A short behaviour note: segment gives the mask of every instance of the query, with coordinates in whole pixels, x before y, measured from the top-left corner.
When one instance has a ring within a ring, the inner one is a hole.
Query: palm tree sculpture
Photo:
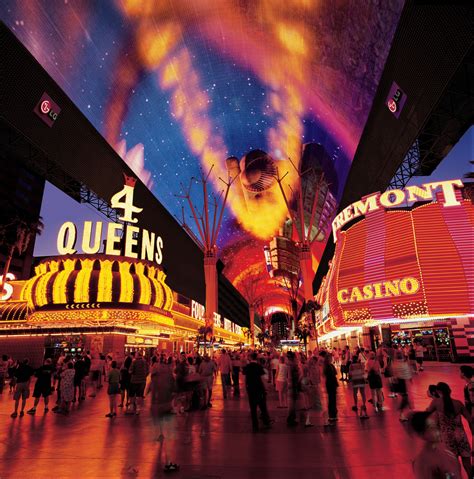
[[[249,337],[251,346],[254,347],[255,341],[255,313],[261,296],[262,279],[264,275],[263,268],[259,265],[256,267],[251,268],[242,274],[240,277],[236,278],[234,282],[236,286],[249,305],[250,327],[249,329],[250,333]]]
[[[301,320],[299,324],[295,331],[295,336],[302,340],[304,344],[305,354],[307,351],[307,341],[311,334],[310,330],[306,324],[305,325],[304,320]]]
[[[12,218],[10,222],[0,226],[0,244],[7,246],[7,253],[4,267],[3,274],[0,278],[0,292],[2,292],[6,277],[9,271],[12,259],[16,251],[20,255],[26,252],[32,238],[42,233],[44,226],[41,217],[32,220],[26,219],[17,215]]]

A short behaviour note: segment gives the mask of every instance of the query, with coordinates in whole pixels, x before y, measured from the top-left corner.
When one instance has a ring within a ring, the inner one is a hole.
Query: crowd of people
[[[145,358],[141,351],[129,352],[120,363],[111,356],[91,356],[88,351],[74,358],[63,353],[55,361],[48,357],[39,368],[33,369],[27,359],[16,361],[4,355],[0,361],[0,394],[7,383],[15,401],[11,418],[24,416],[31,385],[34,377],[33,397],[35,403],[26,413],[34,416],[43,398],[45,414],[49,411],[50,397],[56,393],[55,404],[52,411],[58,414],[68,415],[74,402],[96,397],[99,390],[106,384],[110,410],[104,415],[111,420],[122,410],[125,415],[140,415],[145,397],[150,397],[151,412],[157,431],[157,440],[164,444],[164,429],[170,415],[211,408],[215,381],[220,371],[223,398],[241,397],[241,382],[245,385],[253,431],[271,428],[273,421],[268,410],[267,397],[270,391],[278,394],[278,407],[287,409],[286,423],[288,427],[295,427],[300,423],[305,427],[314,427],[313,416],[320,416],[324,426],[335,426],[338,420],[337,393],[340,382],[347,382],[352,387],[353,409],[362,421],[369,418],[368,403],[372,404],[372,414],[381,414],[385,409],[385,390],[390,398],[398,398],[399,421],[411,421],[414,430],[427,442],[414,464],[418,477],[429,477],[433,470],[445,471],[454,475],[448,477],[460,477],[458,457],[470,477],[471,449],[461,421],[463,416],[472,428],[471,417],[474,400],[474,368],[461,365],[461,378],[466,382],[463,402],[451,398],[450,386],[443,382],[430,386],[427,393],[432,400],[426,411],[414,413],[410,389],[410,384],[413,376],[423,371],[423,347],[419,343],[402,348],[390,343],[371,351],[360,347],[302,352],[288,352],[246,350],[229,352],[223,349],[214,354],[156,352],[152,357]],[[165,447],[166,471],[177,471],[179,466],[171,461]],[[168,426],[167,437],[174,434],[173,429]]]

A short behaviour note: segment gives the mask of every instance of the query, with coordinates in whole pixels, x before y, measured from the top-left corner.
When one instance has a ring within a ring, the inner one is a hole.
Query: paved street
[[[316,427],[305,429],[301,424],[293,429],[288,429],[285,422],[285,410],[277,408],[276,393],[270,394],[269,409],[275,422],[271,430],[252,434],[246,397],[228,399],[223,402],[220,383],[215,386],[215,396],[212,409],[172,417],[166,427],[174,431],[174,438],[164,439],[173,460],[181,465],[180,472],[165,475],[189,479],[241,479],[254,477],[276,479],[294,477],[299,479],[312,478],[331,478],[335,479],[381,477],[385,478],[414,478],[410,464],[421,443],[409,433],[408,425],[399,423],[395,400],[386,397],[387,411],[376,415],[369,404],[370,419],[362,422],[351,409],[352,403],[350,386],[342,385],[338,393],[339,423],[333,427],[323,427],[320,418],[313,418]],[[59,416],[53,413],[43,414],[43,406],[39,407],[36,416],[10,419],[13,403],[7,386],[0,400],[1,478],[92,478],[163,477],[163,445],[156,441],[148,404],[140,416],[126,416],[121,413],[112,421],[104,417],[107,412],[107,397],[104,388],[97,398],[89,398],[82,404],[75,406],[69,417]],[[414,378],[412,390],[415,407],[422,410],[430,402],[425,393],[429,384],[444,381],[450,384],[453,390],[453,397],[462,399],[462,383],[458,373],[458,365],[427,363],[425,371]]]

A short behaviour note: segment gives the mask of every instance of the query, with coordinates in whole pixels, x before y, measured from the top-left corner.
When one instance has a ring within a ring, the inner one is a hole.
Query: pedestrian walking
[[[360,360],[360,353],[358,356],[354,356],[351,364],[349,370],[349,378],[352,384],[354,405],[351,409],[358,413],[358,393],[361,396],[362,404],[360,411],[360,418],[365,419],[369,417],[367,413],[366,402],[366,387],[365,370],[363,365]]]
[[[240,356],[237,352],[232,355],[232,375],[233,393],[234,397],[240,397],[240,373],[242,365],[241,361]]]
[[[141,351],[138,351],[131,365],[130,390],[131,406],[132,410],[126,412],[132,414],[139,415],[143,402],[146,383],[146,379],[148,374],[148,366]]]
[[[210,360],[212,359],[206,354],[203,360],[199,366],[198,371],[202,379],[202,385],[205,390],[204,393],[204,400],[203,409],[212,407],[211,399],[214,380],[216,368],[215,362]]]
[[[393,365],[393,369],[395,380],[394,386],[395,392],[401,396],[401,401],[399,407],[400,415],[399,417],[400,421],[408,421],[408,417],[405,413],[406,410],[411,410],[412,406],[410,396],[410,391],[408,381],[410,381],[412,376],[408,363],[405,359],[401,350],[397,350],[395,354],[395,359]]]
[[[285,356],[281,354],[277,368],[276,379],[276,390],[278,393],[279,403],[279,407],[284,408],[288,407],[288,396],[287,398],[288,390],[288,367],[286,363]]]
[[[0,394],[4,393],[3,392],[5,382],[8,372],[8,356],[3,354],[0,360]]]
[[[87,365],[83,355],[75,360],[74,367],[75,371],[74,382],[74,393],[73,402],[85,400],[85,379],[87,375]]]
[[[416,457],[413,462],[413,470],[417,479],[429,479],[438,478],[461,479],[461,470],[456,455],[451,452],[442,441],[440,431],[437,422],[430,412],[415,412],[411,418],[411,426],[415,433],[424,441],[424,445]]]
[[[223,394],[223,398],[226,399],[229,394],[230,389],[231,385],[231,377],[232,367],[231,360],[225,349],[221,350],[221,355],[218,362],[219,369],[221,373],[222,388]]]
[[[75,389],[75,378],[76,370],[74,369],[74,365],[71,360],[66,363],[66,359],[64,362],[65,364],[64,369],[61,373],[60,388],[61,388],[60,393],[61,401],[60,406],[52,410],[57,413],[69,414],[69,408],[71,403],[74,399]]]
[[[130,370],[132,362],[134,358],[135,354],[134,352],[130,353],[127,353],[121,368],[120,371],[120,379],[121,399],[120,403],[117,407],[122,407],[125,405],[126,408],[128,408],[130,404]]]
[[[376,356],[375,352],[370,352],[368,360],[366,366],[367,377],[369,385],[371,391],[372,401],[375,412],[382,411],[384,410],[384,397],[382,387],[383,386],[381,372],[380,363]]]
[[[328,399],[328,419],[331,425],[332,424],[339,419],[337,417],[338,413],[336,399],[337,389],[339,385],[337,379],[337,372],[335,367],[333,363],[332,354],[326,353],[323,355],[324,361],[323,373],[325,378],[325,383]]]
[[[298,423],[296,419],[296,405],[301,389],[302,372],[301,371],[294,352],[292,351],[288,351],[287,356],[288,364],[287,362],[288,370],[288,407],[287,426],[296,426]]]
[[[107,392],[109,397],[109,405],[110,411],[105,417],[112,418],[117,416],[117,397],[120,393],[120,372],[117,366],[117,362],[112,360],[111,364],[111,368],[108,374],[107,381],[108,379],[108,388]]]
[[[419,367],[418,369],[419,371],[423,371],[424,370],[423,366],[424,358],[424,353],[425,349],[422,343],[418,342],[415,348],[415,352],[416,362],[417,363]]]
[[[309,405],[310,409],[316,412],[316,414],[321,414],[323,418],[323,424],[327,426],[329,424],[327,412],[323,408],[321,390],[321,368],[318,356],[312,355],[307,364],[309,382],[308,391]]]
[[[428,412],[436,412],[438,416],[438,421],[440,428],[442,440],[456,457],[460,457],[464,468],[469,478],[471,477],[471,449],[462,422],[461,417],[465,418],[471,429],[472,434],[473,428],[471,421],[471,416],[462,402],[451,398],[451,390],[448,384],[440,382],[436,385],[436,389],[441,398],[434,398],[427,409]]]
[[[170,454],[170,449],[167,443],[175,438],[175,428],[172,423],[173,419],[171,415],[172,409],[172,401],[175,388],[175,382],[172,369],[171,358],[168,360],[162,355],[159,360],[154,364],[150,371],[150,382],[147,389],[147,394],[151,396],[151,414],[155,430],[157,434],[156,440],[162,444],[165,459],[164,472],[175,472],[179,470],[179,465],[171,461]]]
[[[90,374],[90,381],[92,389],[88,397],[96,397],[97,392],[100,378],[101,374],[101,370],[103,366],[102,361],[98,353],[91,357]]]
[[[278,355],[274,354],[271,359],[270,361],[271,375],[271,380],[272,384],[276,387],[276,378],[279,361]]]
[[[46,414],[49,410],[48,406],[49,402],[49,397],[52,392],[52,378],[54,371],[54,369],[51,358],[47,358],[44,362],[43,366],[37,369],[34,373],[37,379],[34,387],[33,396],[35,398],[33,407],[27,411],[28,414],[33,415],[36,413],[36,409],[40,401],[41,397],[43,397],[44,403],[44,411]]]
[[[15,402],[14,411],[11,415],[12,418],[16,418],[18,415],[18,411],[20,399],[22,401],[20,413],[20,417],[24,417],[24,411],[28,397],[30,396],[30,383],[31,377],[34,373],[34,369],[29,365],[29,359],[25,358],[18,366],[14,371],[13,375],[16,381],[15,389],[14,394],[14,400]]]
[[[242,369],[245,376],[246,388],[251,414],[253,432],[259,432],[259,424],[257,412],[257,408],[260,409],[262,421],[265,427],[270,427],[271,423],[266,402],[266,393],[262,378],[264,375],[264,368],[257,362],[258,356],[254,351],[250,356],[250,362]]]

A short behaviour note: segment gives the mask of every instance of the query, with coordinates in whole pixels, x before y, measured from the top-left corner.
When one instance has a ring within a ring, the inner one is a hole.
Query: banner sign
[[[105,254],[109,255],[122,256],[154,262],[160,265],[163,261],[163,253],[164,243],[162,237],[154,232],[133,225],[139,221],[134,215],[142,212],[143,208],[138,207],[133,204],[134,189],[136,182],[135,178],[124,175],[125,183],[121,190],[112,196],[110,204],[113,209],[123,210],[123,214],[118,219],[125,223],[108,223],[106,226]],[[102,232],[105,228],[102,222],[85,221],[83,230],[81,246],[83,252],[87,254],[98,254],[102,245]],[[60,255],[73,254],[77,252],[75,248],[78,234],[76,225],[72,222],[65,222],[60,228],[57,238],[57,249]]]

